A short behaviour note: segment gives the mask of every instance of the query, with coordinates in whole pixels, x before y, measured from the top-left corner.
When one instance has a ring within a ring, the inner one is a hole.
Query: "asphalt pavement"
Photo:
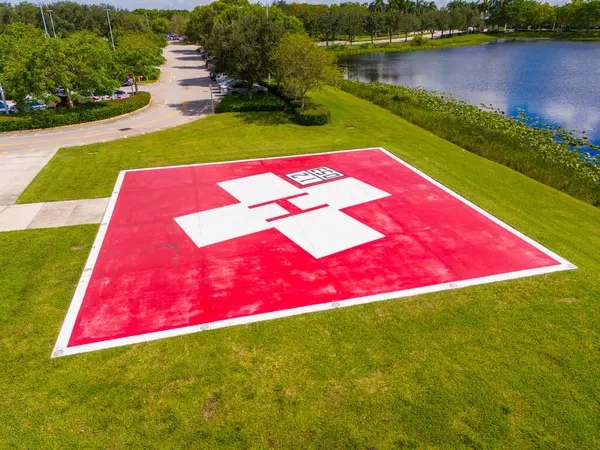
[[[139,85],[139,90],[151,92],[152,100],[150,106],[126,116],[99,122],[52,129],[4,133],[0,133],[0,213],[5,213],[59,148],[75,146],[126,138],[174,127],[202,118],[212,112],[211,91],[211,82],[205,64],[196,51],[196,46],[172,44],[165,49],[166,62],[161,68],[161,78],[156,84]]]

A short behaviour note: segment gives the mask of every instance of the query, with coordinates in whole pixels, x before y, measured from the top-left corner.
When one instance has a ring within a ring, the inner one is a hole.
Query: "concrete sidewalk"
[[[48,228],[77,225],[100,223],[109,202],[109,198],[92,199],[54,202],[23,204],[6,206],[0,205],[0,232],[42,228]]]

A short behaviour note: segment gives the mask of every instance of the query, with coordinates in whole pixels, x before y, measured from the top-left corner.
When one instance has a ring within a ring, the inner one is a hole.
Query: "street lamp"
[[[266,11],[267,27],[269,24],[269,5],[268,0],[266,2],[265,0]],[[270,85],[271,81],[271,74],[269,69],[268,76],[268,82]]]
[[[109,8],[107,8],[106,11],[108,22],[110,35],[112,44],[113,50],[115,50],[115,46],[113,34],[112,29],[109,12]]]
[[[44,13],[43,11],[42,4],[40,3],[38,3],[40,10],[42,18],[44,28],[45,32],[45,36],[46,38],[49,37],[47,26]]]
[[[53,14],[53,10],[49,9],[46,11],[49,13],[50,17],[51,24],[54,37],[55,39],[56,37],[56,33],[53,19],[52,12]]]
[[[8,105],[7,105],[5,96],[4,91],[1,85],[0,86],[0,98],[2,101],[4,105],[4,110],[6,115],[10,114],[9,113],[9,110]]]

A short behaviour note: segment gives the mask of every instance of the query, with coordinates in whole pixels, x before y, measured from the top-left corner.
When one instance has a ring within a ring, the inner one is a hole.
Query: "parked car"
[[[0,114],[4,114],[5,115],[8,111],[9,113],[11,112],[10,109],[4,102],[0,101]]]
[[[96,102],[100,101],[104,101],[111,100],[111,96],[109,95],[98,95],[94,94],[90,99]]]
[[[111,94],[111,99],[123,99],[131,97],[131,94],[124,91],[123,90],[115,89],[113,92],[112,96]]]
[[[220,84],[224,81],[226,81],[230,79],[230,77],[224,74],[216,74],[215,77],[215,81],[219,84]]]
[[[35,111],[46,110],[48,109],[48,105],[38,100],[34,100],[36,101],[31,101],[26,104],[22,111],[26,112],[31,111]],[[16,105],[14,105],[9,108],[9,112],[11,113],[15,113],[20,112]]]
[[[229,89],[233,84],[237,83],[237,80],[228,78],[228,79],[223,80],[219,83],[218,84],[219,88],[222,93],[227,93],[227,89]]]
[[[250,91],[246,83],[240,82],[235,82],[228,85],[221,91],[225,94],[248,94]],[[268,89],[264,87],[257,84],[254,84],[251,89],[253,93],[263,93],[268,92]]]

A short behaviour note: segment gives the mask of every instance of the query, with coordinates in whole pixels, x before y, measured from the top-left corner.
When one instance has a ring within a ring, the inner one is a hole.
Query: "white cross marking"
[[[271,173],[266,173],[218,183],[220,187],[237,199],[240,203],[177,217],[175,221],[198,247],[202,247],[274,228],[283,234],[314,257],[321,258],[383,237],[385,236],[339,210],[390,196],[390,194],[352,177],[311,186],[301,189]],[[268,203],[287,198],[290,203],[303,210],[323,206],[322,208],[290,216],[288,211],[276,203]],[[306,194],[295,198],[288,197]]]

